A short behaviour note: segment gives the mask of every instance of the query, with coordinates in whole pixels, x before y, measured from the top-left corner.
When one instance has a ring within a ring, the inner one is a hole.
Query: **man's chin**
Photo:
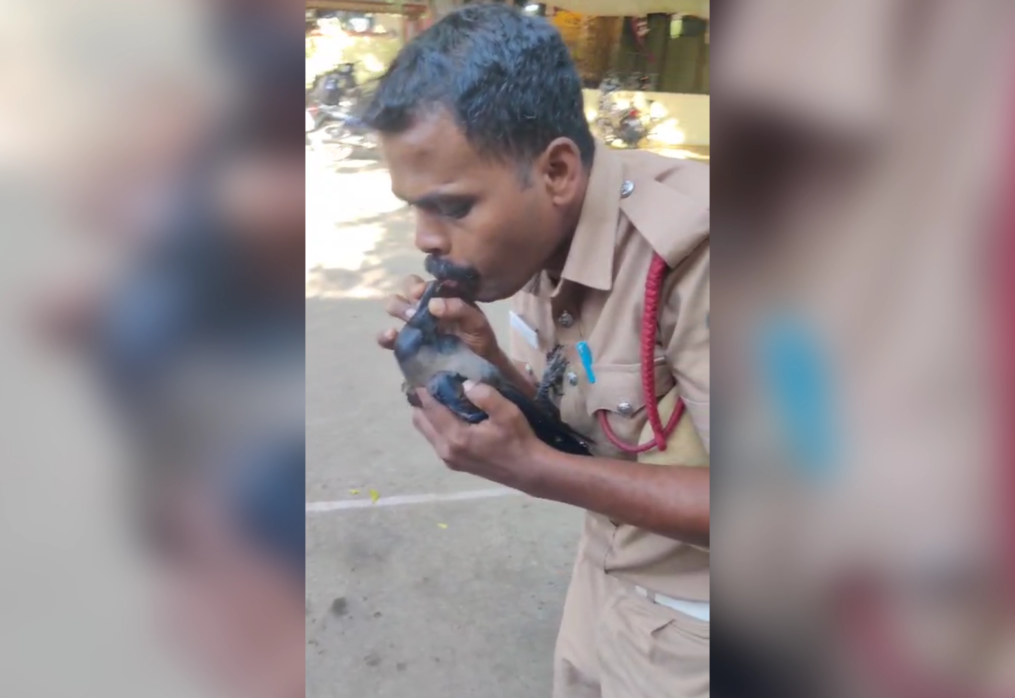
[[[515,289],[502,287],[481,287],[478,292],[474,297],[474,301],[482,303],[491,303],[509,299],[516,295],[524,286]]]

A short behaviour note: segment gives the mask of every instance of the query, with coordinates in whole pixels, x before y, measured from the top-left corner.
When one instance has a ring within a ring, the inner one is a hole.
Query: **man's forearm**
[[[661,535],[697,545],[708,545],[710,515],[709,468],[698,467],[664,466],[599,458],[573,456],[548,448],[538,450],[533,467],[534,474],[525,488],[528,494],[580,507],[606,516],[615,521],[652,531]]]

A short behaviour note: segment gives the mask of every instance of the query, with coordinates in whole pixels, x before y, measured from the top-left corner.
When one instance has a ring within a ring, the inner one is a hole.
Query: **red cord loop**
[[[666,426],[662,424],[658,403],[655,396],[655,380],[654,371],[658,308],[663,284],[668,268],[666,261],[656,253],[651,263],[646,283],[640,341],[642,386],[649,422],[652,427],[654,438],[644,444],[638,445],[627,444],[617,437],[608,423],[606,411],[602,410],[598,412],[599,423],[608,440],[617,448],[625,453],[638,454],[655,448],[665,452],[668,438],[676,427],[684,409],[684,402],[678,399]]]

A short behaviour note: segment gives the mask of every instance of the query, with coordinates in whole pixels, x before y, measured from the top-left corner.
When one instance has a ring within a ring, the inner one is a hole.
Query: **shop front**
[[[583,81],[586,112],[591,124],[600,121],[604,79],[620,87],[609,94],[609,101],[617,110],[634,110],[643,115],[650,132],[642,145],[688,157],[707,156],[710,140],[710,0],[554,0],[548,4],[520,0],[501,0],[543,17],[556,26],[570,50]],[[386,40],[370,40],[361,57],[355,56],[374,75],[385,66],[403,44],[440,17],[463,5],[497,0],[416,0],[412,2],[382,2],[378,0],[307,0],[308,14],[350,17],[390,18],[382,25],[397,27],[398,40],[388,45],[393,33],[388,32]],[[342,31],[348,36],[356,36],[347,20]],[[353,54],[348,48],[342,54]]]
[[[586,113],[592,125],[601,123],[600,110],[604,103],[602,87],[605,81],[620,88],[610,91],[608,102],[619,112],[638,112],[646,123],[650,133],[641,146],[669,152],[679,157],[707,157],[710,144],[710,0],[554,0],[544,3],[521,0],[499,0],[519,7],[527,13],[544,17],[557,27],[570,50],[583,82]],[[436,18],[463,5],[497,0],[431,0]]]
[[[429,5],[423,2],[382,2],[375,0],[306,0],[306,79],[308,87],[320,76],[345,63],[354,63],[356,79],[361,83],[371,80],[382,74],[404,44],[422,31],[431,11]]]
[[[586,113],[592,123],[596,123],[603,100],[600,88],[606,80],[619,88],[609,94],[611,103],[617,110],[636,109],[652,125],[646,146],[662,150],[681,151],[687,156],[707,154],[710,143],[710,69],[709,0],[555,0],[554,5],[528,6],[528,11],[541,13],[558,28],[571,51],[584,83]]]

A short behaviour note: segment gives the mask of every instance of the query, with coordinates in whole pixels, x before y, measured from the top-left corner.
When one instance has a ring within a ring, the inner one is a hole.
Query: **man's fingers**
[[[377,340],[378,344],[383,348],[390,350],[394,348],[394,344],[398,333],[396,329],[389,329],[378,335]]]
[[[477,329],[480,324],[485,323],[485,317],[479,309],[458,298],[434,298],[429,303],[428,308],[433,315],[448,323],[452,323],[465,330]]]
[[[431,396],[426,389],[418,389],[417,392],[423,409],[430,424],[438,433],[446,434],[448,429],[461,426],[460,420],[446,407]]]
[[[436,447],[438,443],[439,437],[438,433],[434,428],[424,410],[418,408],[414,408],[412,421],[414,426],[427,440],[432,446]]]
[[[404,321],[409,319],[415,312],[415,303],[411,302],[401,295],[388,297],[385,307],[386,312],[391,316]]]
[[[463,384],[467,399],[488,414],[495,421],[499,418],[508,415],[512,409],[516,409],[513,404],[495,389],[488,385],[468,380]]]
[[[402,281],[402,296],[413,301],[418,301],[422,295],[426,287],[426,282],[420,277],[416,275],[409,275]]]

